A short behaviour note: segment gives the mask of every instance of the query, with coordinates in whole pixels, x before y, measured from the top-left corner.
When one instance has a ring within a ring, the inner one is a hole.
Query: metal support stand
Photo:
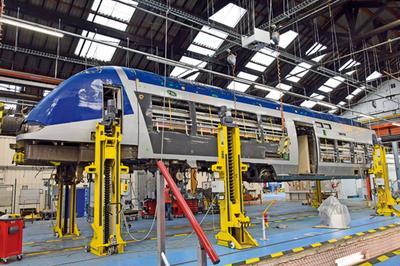
[[[218,172],[219,180],[223,181],[223,185],[224,191],[219,201],[220,211],[220,232],[216,235],[217,243],[223,246],[238,249],[250,248],[258,245],[257,241],[253,238],[247,229],[251,223],[250,217],[245,215],[243,196],[243,191],[242,172],[247,171],[248,165],[242,163],[241,158],[240,132],[238,127],[230,126],[218,124],[218,160],[216,164],[212,165],[212,171]]]
[[[87,251],[99,256],[111,255],[117,253],[122,254],[127,243],[122,239],[121,228],[121,174],[127,174],[129,169],[121,163],[122,119],[122,89],[119,87],[113,87],[109,85],[103,85],[103,118],[101,122],[97,122],[94,136],[95,148],[95,156],[93,163],[85,167],[85,172],[93,176],[94,184],[94,214],[92,226],[93,230],[93,237]]]
[[[373,153],[373,162],[372,167],[370,170],[371,176],[374,175],[374,181],[376,189],[377,197],[377,201],[376,214],[384,216],[391,216],[395,215],[400,216],[400,212],[395,207],[397,204],[396,200],[393,198],[391,190],[389,181],[388,168],[386,160],[386,154],[385,147],[380,145],[375,145]]]
[[[320,180],[316,180],[315,182],[314,195],[312,202],[312,206],[315,208],[317,208],[321,205],[322,201],[322,195],[321,182]]]
[[[158,262],[157,266],[166,266],[162,257],[162,254],[165,254],[165,236],[166,238],[165,231],[165,209],[164,186],[164,179],[162,175],[161,176],[159,171],[157,171],[156,174],[157,197],[157,208],[156,206],[157,212],[157,242]]]
[[[392,142],[392,147],[394,159],[396,173],[396,177],[397,189],[400,189],[400,182],[399,184],[400,176],[400,168],[399,155],[398,146],[398,142]]]
[[[56,179],[57,184],[58,182],[58,197],[56,213],[56,222],[53,228],[54,233],[56,237],[61,238],[67,236],[79,236],[80,234],[79,230],[76,223],[76,187],[75,178],[71,174],[71,168],[66,165],[59,165],[57,168]]]
[[[198,266],[207,266],[207,258],[205,249],[203,248],[200,242],[197,245],[198,249],[197,247],[198,259]]]

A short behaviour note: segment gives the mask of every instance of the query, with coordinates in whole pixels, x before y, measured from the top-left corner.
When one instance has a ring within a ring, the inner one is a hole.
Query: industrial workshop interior
[[[223,265],[340,266],[361,265],[400,266],[400,0],[0,0],[0,265],[63,265],[190,266]]]

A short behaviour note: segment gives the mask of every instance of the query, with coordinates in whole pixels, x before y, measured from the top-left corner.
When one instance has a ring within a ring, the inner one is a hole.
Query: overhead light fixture
[[[21,22],[11,19],[3,17],[1,17],[0,20],[0,22],[5,24],[26,29],[33,31],[38,32],[56,37],[61,38],[65,35],[59,32],[47,29],[46,28],[33,25],[26,23]]]
[[[337,109],[338,107],[336,105],[328,103],[322,102],[317,102],[317,104],[323,106],[333,109]]]
[[[392,123],[392,126],[399,126],[400,128],[400,123],[394,122],[396,123]]]
[[[361,114],[359,115],[365,118],[374,119],[376,119],[376,118],[370,115]]]

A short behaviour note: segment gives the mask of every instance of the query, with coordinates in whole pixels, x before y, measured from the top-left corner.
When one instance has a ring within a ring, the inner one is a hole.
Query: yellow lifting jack
[[[230,122],[224,122],[232,119],[227,111],[228,116],[224,117],[221,124],[218,125],[217,137],[218,145],[218,162],[212,166],[212,171],[218,172],[220,181],[223,180],[223,194],[219,197],[220,215],[220,232],[215,236],[219,245],[237,249],[243,249],[258,246],[257,242],[251,235],[247,229],[251,223],[250,218],[245,215],[243,196],[242,172],[247,171],[248,165],[242,163],[241,158],[240,132],[238,127],[236,127]]]
[[[54,233],[56,237],[60,238],[68,236],[79,236],[80,234],[76,221],[76,187],[75,168],[71,165],[57,164],[57,171],[54,178],[58,186],[58,194],[56,214],[56,222],[53,228]]]
[[[123,253],[126,242],[122,239],[121,232],[121,180],[120,175],[128,172],[128,168],[121,163],[121,146],[122,134],[121,130],[122,120],[122,93],[121,88],[103,85],[103,101],[106,105],[103,108],[103,121],[96,123],[96,129],[94,138],[95,142],[95,162],[85,167],[85,172],[91,175],[94,181],[94,214],[92,226],[93,232],[93,237],[87,250],[96,255],[101,256],[110,255],[116,253]]]
[[[381,145],[377,144],[374,145],[372,166],[369,172],[373,177],[374,182],[377,196],[377,200],[376,213],[382,216],[391,216],[395,215],[400,216],[400,211],[394,208],[398,203],[393,197],[390,187],[388,171],[388,168],[386,160],[386,154],[385,147]]]

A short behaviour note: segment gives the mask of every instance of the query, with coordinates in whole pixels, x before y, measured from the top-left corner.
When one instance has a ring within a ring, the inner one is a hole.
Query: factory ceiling
[[[380,0],[303,0],[268,1],[248,0],[227,1],[223,0],[172,0],[168,1],[148,0],[5,0],[3,14],[74,33],[76,36],[65,35],[61,38],[5,24],[1,25],[0,68],[64,79],[91,66],[106,65],[126,66],[210,84],[243,92],[321,111],[341,114],[339,109],[309,100],[305,100],[286,93],[237,82],[210,73],[191,70],[169,65],[164,72],[164,64],[148,60],[146,56],[98,43],[84,38],[89,38],[161,56],[178,61],[223,73],[228,73],[227,48],[237,55],[235,76],[310,97],[337,105],[351,107],[385,80],[398,76],[400,69],[400,30],[400,1]],[[250,34],[254,27],[272,31],[275,24],[280,35],[280,42],[278,46],[269,45],[259,51],[243,48],[240,44],[241,36]],[[10,86],[4,81],[0,81],[0,97],[38,100],[52,88],[39,88],[33,84],[23,84],[19,86]]]

